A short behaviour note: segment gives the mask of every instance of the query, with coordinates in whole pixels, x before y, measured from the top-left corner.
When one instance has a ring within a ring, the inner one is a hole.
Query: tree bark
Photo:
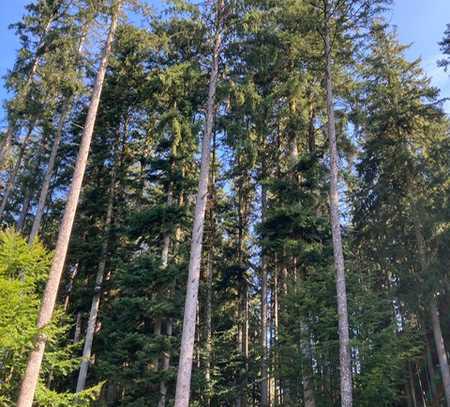
[[[447,354],[440,324],[440,319],[438,305],[436,296],[433,293],[430,303],[430,309],[433,335],[435,343],[439,364],[446,400],[447,407],[450,407],[450,371],[448,363]],[[424,275],[428,272],[428,263],[425,240],[417,216],[415,222],[415,231],[421,268]]]
[[[446,350],[441,329],[440,322],[439,312],[437,304],[436,298],[433,298],[430,305],[430,308],[432,320],[432,327],[439,363],[443,384],[445,393],[446,403],[448,407],[450,407],[450,374]]]
[[[114,146],[113,159],[111,175],[111,182],[109,190],[109,194],[104,231],[104,240],[102,244],[100,261],[96,277],[94,292],[89,316],[88,325],[86,332],[80,369],[77,382],[76,392],[80,392],[84,390],[88,371],[91,361],[92,347],[96,326],[101,297],[103,281],[105,276],[105,272],[108,249],[108,241],[110,236],[114,203],[114,199],[116,179],[116,169],[115,150],[116,150],[119,137],[118,136]]]
[[[164,271],[168,265],[169,252],[171,239],[169,233],[165,232],[163,239],[163,244],[161,260],[162,268]],[[157,407],[164,407],[166,403],[167,393],[167,384],[164,379],[160,384],[160,399]],[[163,371],[167,371],[170,367],[170,352],[163,352],[163,361],[162,365]],[[172,186],[170,184],[167,199],[167,205],[170,209],[173,203],[173,197]],[[172,333],[172,320],[169,318],[166,323],[166,335],[171,337]]]
[[[99,103],[107,65],[117,24],[121,4],[121,0],[117,0],[114,6],[110,28],[97,75],[88,112],[73,176],[64,214],[58,236],[53,260],[44,294],[38,321],[39,330],[45,328],[51,321],[68,247],[84,175]],[[37,384],[47,338],[42,332],[35,339],[34,349],[30,355],[18,398],[17,407],[31,407],[32,405]]]
[[[328,121],[327,126],[330,154],[330,212],[334,258],[336,273],[337,304],[338,312],[339,340],[340,368],[340,379],[341,403],[342,407],[352,407],[352,378],[348,315],[345,271],[340,222],[339,196],[338,185],[338,153],[336,139],[336,131],[334,107],[332,68],[331,44],[329,28],[327,21],[325,32],[326,83],[326,93],[327,115]]]
[[[29,185],[26,191],[21,210],[17,223],[17,230],[22,233],[27,216],[33,193],[33,189],[32,185]]]
[[[205,378],[207,385],[207,393],[208,406],[210,406],[211,400],[211,394],[212,390],[211,385],[211,365],[212,343],[212,294],[213,285],[212,287],[213,279],[213,261],[212,248],[211,246],[208,252],[207,263],[207,282],[206,305],[206,353],[205,374]]]
[[[301,347],[303,362],[303,367],[302,371],[303,375],[303,393],[304,403],[305,407],[315,407],[316,405],[315,399],[313,378],[312,363],[312,353],[311,349],[309,329],[305,322],[302,321],[300,327],[301,337],[300,341],[301,341],[300,347]]]
[[[267,287],[268,283],[267,272],[267,259],[263,254],[262,258],[261,271],[262,275],[261,282],[261,326],[260,339],[262,351],[261,364],[261,407],[269,407],[268,380],[268,359],[267,336]],[[267,209],[267,196],[265,187],[263,184],[261,191],[261,197],[262,219],[263,223],[265,221]]]
[[[16,163],[9,177],[0,207],[0,220],[2,219],[7,206],[10,195],[14,189],[17,177],[25,154],[29,143],[31,139],[31,137],[34,127],[36,121],[34,120],[30,124],[26,135],[20,147],[19,155],[18,155]]]
[[[69,112],[71,103],[68,99],[64,105],[59,121],[57,130],[50,155],[49,160],[40,193],[39,200],[28,241],[30,245],[32,244],[39,231],[44,211],[49,189],[55,166],[57,154],[59,147],[66,118]]]
[[[219,69],[219,60],[222,38],[222,30],[221,23],[223,8],[223,0],[218,0],[217,21],[218,25],[215,37],[208,93],[206,125],[202,146],[201,165],[200,176],[195,211],[191,245],[191,249],[184,315],[179,364],[176,388],[175,407],[188,407],[190,398],[190,387],[195,335],[198,294],[202,248],[202,243],[206,205],[210,162],[211,142],[214,122],[215,106],[215,99]]]
[[[433,399],[437,393],[436,389],[435,378],[436,376],[434,367],[433,356],[427,332],[424,336],[425,337],[426,355],[427,366],[427,370],[430,382],[430,388],[431,394]]]

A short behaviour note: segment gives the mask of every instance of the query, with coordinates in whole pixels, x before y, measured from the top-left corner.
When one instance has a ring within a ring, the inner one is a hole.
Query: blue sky
[[[440,56],[439,48],[437,44],[442,37],[446,24],[450,22],[450,0],[395,0],[392,8],[387,17],[392,24],[397,26],[399,37],[402,43],[412,44],[407,54],[410,59],[422,57],[424,69],[433,80],[433,84],[441,89],[443,97],[450,97],[450,76],[435,65]],[[24,6],[31,0],[0,0],[0,41],[1,45],[0,66],[0,77],[3,77],[7,70],[13,65],[16,51],[19,45],[14,33],[8,29],[8,25],[19,20],[24,12]],[[3,101],[6,95],[3,85],[3,79],[0,79],[0,100]],[[161,2],[158,0],[146,0],[151,4],[155,5]],[[450,113],[450,103],[446,104],[447,109]]]

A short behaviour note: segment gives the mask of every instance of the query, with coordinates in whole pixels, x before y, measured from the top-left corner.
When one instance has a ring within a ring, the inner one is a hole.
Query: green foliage
[[[51,254],[38,240],[30,247],[21,236],[11,229],[0,232],[0,359],[1,366],[0,385],[0,400],[2,405],[10,406],[14,405],[29,353],[33,345],[33,340],[37,333],[36,322],[44,283],[46,279],[51,260]],[[79,361],[73,355],[79,346],[66,346],[67,336],[71,327],[70,322],[59,311],[53,320],[51,326],[44,328],[49,341],[36,400],[37,405],[42,407],[69,406],[87,406],[98,396],[101,385],[89,389],[79,394],[55,391],[49,387],[49,376],[57,383],[69,375],[78,367]]]

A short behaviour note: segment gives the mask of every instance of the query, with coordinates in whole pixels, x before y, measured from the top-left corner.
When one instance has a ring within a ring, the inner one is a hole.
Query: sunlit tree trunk
[[[221,22],[223,10],[223,0],[217,0],[217,28],[215,36],[211,70],[209,84],[206,119],[206,127],[202,144],[201,167],[192,234],[191,249],[184,315],[180,355],[176,388],[175,407],[188,407],[190,398],[190,388],[196,325],[196,319],[200,270],[204,224],[207,195],[210,162],[211,142],[214,121],[215,107],[215,99],[219,69],[219,58],[222,40],[222,33]]]
[[[57,241],[52,264],[44,293],[38,320],[38,327],[41,332],[37,337],[34,344],[34,348],[29,358],[18,398],[17,407],[31,407],[33,402],[46,343],[47,337],[42,331],[51,321],[68,247],[86,166],[102,88],[109,56],[111,52],[112,43],[115,33],[121,4],[121,0],[115,3],[110,27],[96,79],[87,116],[70,189]]]
[[[55,166],[57,153],[62,136],[63,129],[66,118],[69,111],[69,101],[66,101],[61,116],[60,115],[58,126],[50,155],[49,161],[40,192],[37,208],[29,238],[29,244],[32,244],[39,231],[44,211],[49,189]]]
[[[340,377],[341,403],[342,407],[352,407],[352,381],[351,360],[347,300],[346,282],[344,260],[340,223],[338,180],[339,176],[338,163],[339,159],[336,140],[336,130],[334,106],[331,45],[329,26],[330,21],[326,21],[325,33],[326,91],[327,117],[328,121],[327,126],[330,154],[330,212],[334,258],[336,273],[336,283],[339,333]]]

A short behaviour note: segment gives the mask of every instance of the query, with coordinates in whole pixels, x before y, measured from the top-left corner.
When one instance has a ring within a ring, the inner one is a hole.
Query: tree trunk
[[[71,101],[70,98],[65,103],[59,121],[49,160],[40,193],[36,213],[28,241],[30,245],[32,244],[39,231],[44,211],[49,189],[55,166],[57,154],[66,118],[70,109]]]
[[[212,248],[211,246],[208,252],[207,265],[207,282],[206,305],[206,355],[205,374],[205,378],[207,385],[207,393],[208,407],[210,406],[212,389],[211,386],[211,365],[212,343],[212,311],[213,269],[213,263]]]
[[[36,121],[34,120],[30,124],[26,135],[21,145],[18,157],[15,165],[8,179],[7,185],[3,197],[2,202],[0,206],[0,220],[2,219],[9,199],[10,195],[14,189],[17,177],[25,154],[29,143],[31,139],[31,137],[34,127]]]
[[[430,308],[432,320],[432,327],[439,363],[445,394],[446,402],[447,406],[450,407],[450,374],[448,362],[447,355],[441,329],[440,322],[439,312],[437,304],[436,297],[431,300]]]
[[[272,345],[273,349],[273,372],[274,370],[273,379],[273,399],[276,406],[279,402],[279,360],[280,362],[278,342],[279,338],[279,274],[277,264],[277,258],[275,254],[275,263],[273,273],[273,290],[272,294],[273,300],[273,341]]]
[[[432,398],[433,399],[437,393],[436,388],[435,379],[436,375],[434,367],[433,356],[427,332],[425,335],[426,354],[427,366],[427,370],[430,382],[430,387]]]
[[[166,403],[167,395],[167,385],[165,381],[162,381],[160,387],[160,398],[159,402],[158,407],[164,407]],[[163,357],[163,371],[167,371],[170,367],[170,353],[168,352],[164,352]],[[167,322],[166,329],[166,335],[170,338],[173,334],[173,323],[171,318],[169,318]]]
[[[97,320],[101,297],[102,290],[102,286],[105,275],[106,262],[108,253],[108,242],[110,235],[112,220],[116,178],[116,173],[115,150],[113,153],[113,160],[111,174],[111,182],[109,190],[109,194],[104,231],[104,240],[102,244],[100,261],[96,278],[94,291],[94,295],[92,300],[87,329],[84,343],[82,359],[76,387],[76,392],[83,391],[85,387],[88,369],[91,362],[92,345],[97,323]],[[114,145],[114,150],[116,149],[119,137],[118,136],[116,142]]]
[[[217,20],[218,24],[215,39],[209,83],[206,124],[204,136],[202,144],[201,167],[194,219],[188,277],[181,346],[176,388],[175,407],[188,407],[190,398],[190,387],[195,335],[198,294],[202,248],[202,243],[207,195],[210,162],[211,142],[214,121],[215,107],[215,97],[217,85],[219,66],[219,57],[222,38],[221,17],[223,6],[223,0],[218,0]]]
[[[80,341],[81,333],[81,322],[82,318],[81,312],[77,312],[75,328],[73,340],[74,345]]]
[[[304,317],[300,316],[300,349],[303,361],[302,371],[303,387],[303,398],[305,407],[316,407],[313,380],[312,357],[309,329]],[[291,136],[290,145],[290,161],[293,169],[292,174],[292,178],[298,180],[299,179],[294,167],[298,160],[298,154],[297,139],[295,134]],[[286,265],[282,268],[283,288],[283,297],[286,298],[288,294],[288,270]],[[296,256],[292,260],[293,266],[295,283],[294,281],[295,293],[297,289],[297,279],[298,269]],[[311,140],[309,136],[309,152],[311,156],[314,154],[315,142],[313,135]],[[283,314],[286,319],[289,311],[285,303],[283,310]],[[284,387],[283,395],[287,400],[289,397],[288,388]],[[309,133],[314,133],[313,124],[313,120],[311,117]]]
[[[168,265],[168,261],[170,245],[171,240],[169,233],[165,232],[163,239],[163,244],[161,260],[162,268],[164,271]],[[160,384],[160,399],[157,407],[164,407],[166,403],[167,391],[167,383],[163,380]],[[163,352],[163,371],[167,371],[170,367],[170,352]],[[167,205],[170,209],[173,203],[173,198],[172,185],[170,185],[169,188],[167,200]],[[166,335],[171,337],[172,333],[172,322],[169,317],[166,324]]]
[[[269,407],[268,380],[268,358],[267,335],[267,286],[268,282],[267,273],[267,259],[263,254],[262,258],[261,271],[262,275],[261,284],[261,326],[260,339],[262,351],[261,362],[261,407]],[[265,221],[267,209],[267,199],[266,188],[263,184],[261,191],[261,197],[262,219],[263,223]]]
[[[31,202],[33,191],[32,185],[29,185],[26,191],[22,207],[17,223],[17,231],[22,232],[28,213],[29,207]]]
[[[47,326],[51,320],[55,304],[68,247],[86,166],[101,93],[107,65],[117,24],[118,15],[120,10],[121,0],[117,0],[114,6],[115,10],[112,15],[111,24],[97,75],[82,137],[71,186],[58,236],[53,260],[44,294],[38,321],[38,328],[41,330]],[[34,349],[30,355],[20,391],[17,407],[31,407],[33,402],[46,342],[46,337],[42,332],[36,337]]]
[[[300,326],[301,338],[301,347],[303,362],[303,367],[302,371],[303,375],[303,389],[304,407],[316,407],[314,389],[313,377],[312,364],[312,354],[310,340],[310,335],[308,326],[302,321]]]
[[[341,402],[342,407],[352,407],[352,378],[348,315],[345,271],[343,251],[340,224],[339,194],[338,187],[338,153],[336,139],[336,133],[332,73],[332,60],[329,27],[326,23],[325,42],[326,72],[326,92],[327,114],[328,122],[327,126],[330,154],[330,212],[334,258],[336,273],[337,304],[338,312],[339,340],[340,370],[340,380]]]
[[[447,354],[440,324],[440,319],[438,305],[436,296],[433,294],[430,304],[430,309],[433,335],[435,343],[439,364],[445,395],[447,407],[450,407],[450,371],[448,363]],[[422,273],[426,274],[428,270],[428,264],[425,240],[422,233],[420,224],[416,216],[415,225],[415,231]]]
[[[410,397],[411,403],[413,407],[418,407],[416,395],[416,389],[415,389],[413,373],[411,367],[411,365],[408,361],[408,369],[409,385]]]
[[[240,351],[244,364],[244,369],[241,373],[240,384],[240,396],[239,394],[240,401],[239,405],[243,407],[247,407],[247,396],[248,374],[248,363],[249,341],[249,324],[248,319],[249,315],[248,310],[248,285],[247,281],[243,281],[240,291],[241,291],[240,298],[240,312],[239,314],[241,326]]]

